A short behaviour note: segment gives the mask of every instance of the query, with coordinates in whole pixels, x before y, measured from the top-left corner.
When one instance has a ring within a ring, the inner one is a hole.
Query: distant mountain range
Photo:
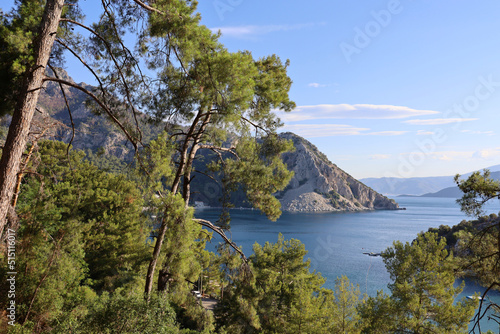
[[[410,196],[414,197],[418,196],[425,197],[442,197],[461,198],[462,193],[456,185],[454,181],[454,175],[452,176],[426,177],[404,178],[368,178],[360,179],[364,184],[383,194],[394,196]],[[500,164],[484,168],[490,170],[492,178],[500,180]],[[466,178],[472,174],[472,172],[461,175],[461,178]]]

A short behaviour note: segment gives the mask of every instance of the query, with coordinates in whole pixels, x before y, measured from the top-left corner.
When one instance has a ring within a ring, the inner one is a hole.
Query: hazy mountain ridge
[[[417,196],[426,195],[428,198],[430,194],[436,193],[446,188],[452,188],[456,187],[454,180],[455,175],[449,176],[424,177],[402,178],[387,177],[377,178],[364,178],[359,180],[380,193],[388,195],[410,195]],[[491,172],[500,172],[500,165],[495,165],[487,168]],[[472,172],[461,175],[461,178],[465,178],[471,175]]]
[[[433,193],[429,193],[419,196],[420,197],[437,197],[454,198],[458,199],[462,197],[464,193],[460,190],[458,186],[453,186],[455,187],[448,187],[440,190],[440,191]],[[491,172],[490,176],[491,178],[496,180],[500,180],[500,172]],[[461,177],[461,179],[463,179],[467,177],[467,176],[471,174],[469,173]],[[494,168],[498,166],[493,166],[490,168]]]

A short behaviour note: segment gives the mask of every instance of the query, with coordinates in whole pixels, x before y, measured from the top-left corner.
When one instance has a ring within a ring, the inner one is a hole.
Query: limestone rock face
[[[283,210],[288,211],[309,212],[314,211],[352,211],[375,210],[398,210],[398,203],[380,194],[358,181],[329,161],[326,156],[322,153],[312,144],[306,140],[292,133],[282,133],[281,137],[293,141],[296,151],[284,154],[283,159],[290,170],[294,171],[294,176],[287,188],[276,195],[280,201]]]

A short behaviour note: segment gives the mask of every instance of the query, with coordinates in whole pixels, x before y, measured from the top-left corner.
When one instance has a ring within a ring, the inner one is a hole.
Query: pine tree
[[[44,77],[45,69],[49,60],[56,35],[58,31],[59,21],[63,12],[64,0],[47,0],[40,20],[40,2],[27,0],[19,3],[18,17],[11,22],[7,22],[3,16],[2,23],[8,23],[0,30],[0,44],[2,48],[2,59],[0,66],[7,69],[2,80],[2,85],[11,85],[0,96],[6,103],[2,108],[1,114],[5,113],[5,107],[8,108],[12,105],[12,101],[16,101],[15,108],[0,160],[0,239],[6,224],[6,217],[10,207],[17,175],[20,167],[21,157],[26,146],[33,116]],[[32,36],[38,21],[37,34]],[[30,36],[34,45],[30,49]],[[7,62],[14,60],[10,68]]]
[[[28,175],[24,180],[18,206],[20,225],[18,233],[17,270],[21,273],[16,282],[19,323],[32,328],[36,332],[50,328],[55,320],[68,317],[72,309],[79,307],[94,295],[105,290],[114,291],[118,288],[136,284],[149,257],[146,241],[149,230],[146,217],[142,214],[143,202],[136,185],[122,176],[109,174],[84,161],[84,153],[72,151],[67,155],[67,146],[60,142],[45,141],[40,143]],[[2,278],[6,275],[6,268],[2,268]],[[4,294],[1,301],[4,307],[6,302]]]
[[[479,327],[479,321],[485,317],[488,310],[492,310],[494,312],[490,319],[500,325],[500,305],[497,303],[491,303],[485,306],[484,301],[491,290],[500,290],[500,220],[495,215],[488,217],[480,217],[484,212],[484,204],[492,200],[500,198],[500,182],[491,178],[490,172],[486,169],[483,173],[479,172],[475,172],[465,180],[460,180],[458,175],[454,178],[457,184],[464,194],[457,202],[461,207],[462,211],[471,216],[478,217],[478,223],[476,228],[472,229],[468,232],[463,231],[459,236],[459,243],[457,245],[463,256],[462,269],[473,273],[486,288],[486,292],[483,294],[479,310],[474,320],[474,329]]]
[[[421,333],[437,332],[442,333],[456,333],[465,332],[472,317],[477,303],[464,297],[461,301],[456,302],[457,297],[463,288],[463,284],[455,289],[454,284],[456,278],[454,273],[456,266],[453,256],[445,249],[446,243],[445,239],[438,240],[436,233],[420,234],[413,243],[404,243],[397,241],[382,254],[383,258],[392,281],[388,286],[391,292],[391,297],[380,294],[375,298],[369,298],[367,304],[361,308],[361,313],[364,317],[365,333],[382,320],[373,318],[382,316],[385,320],[385,326],[390,332]]]
[[[309,261],[304,261],[304,257],[307,253],[303,244],[294,239],[287,240],[280,234],[277,243],[273,244],[268,242],[263,246],[255,244],[253,249],[255,254],[248,258],[251,264],[252,276],[242,270],[232,277],[234,284],[231,289],[225,290],[224,297],[216,310],[216,317],[220,320],[226,331],[233,333],[326,333],[329,320],[327,299],[332,297],[322,286],[324,281],[320,274],[309,271]]]
[[[360,303],[359,296],[360,295],[359,286],[354,286],[345,275],[337,279],[334,288],[334,299],[332,308],[333,312],[332,326],[330,327],[332,332],[339,333],[350,333],[354,334],[360,332],[358,328],[359,317],[357,309]]]

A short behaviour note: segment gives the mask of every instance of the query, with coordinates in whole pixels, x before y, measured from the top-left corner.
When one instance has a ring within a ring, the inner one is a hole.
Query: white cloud
[[[400,154],[406,158],[407,160],[409,156],[423,155],[426,159],[446,161],[451,161],[455,160],[460,161],[469,160],[472,158],[473,152],[471,151],[439,151],[424,153],[418,149],[417,151],[409,153],[408,152]]]
[[[472,156],[473,158],[477,158],[489,160],[489,159],[499,157],[500,155],[500,148],[488,148],[490,149],[485,149],[474,152]]]
[[[381,160],[390,159],[391,157],[391,155],[387,154],[373,154],[375,155],[370,155],[369,158],[371,160]]]
[[[432,159],[446,161],[461,160],[461,161],[470,159],[472,155],[472,152],[468,151],[445,151],[441,152],[434,152],[430,154],[430,155]]]
[[[417,133],[417,135],[434,135],[435,133],[436,132],[423,130],[418,130]]]
[[[400,154],[406,158],[407,160],[410,155],[420,154],[425,155],[425,157],[432,160],[447,161],[473,161],[478,159],[487,160],[491,160],[500,158],[500,147],[495,148],[488,148],[475,151],[438,151],[434,152],[424,153],[420,151],[408,153],[408,152]]]
[[[365,128],[359,128],[348,125],[334,124],[286,124],[283,129],[285,131],[290,131],[307,138],[319,137],[340,136],[345,136],[360,135],[364,132],[371,129]]]
[[[308,84],[309,87],[318,88],[325,87],[328,85],[317,83],[312,83]]]
[[[285,124],[283,131],[290,131],[307,138],[319,137],[342,136],[364,135],[371,136],[395,136],[407,133],[407,131],[391,131],[369,132],[370,128],[364,128],[354,127],[350,125],[336,124]]]
[[[430,152],[426,154],[419,151],[419,154],[424,154],[427,158],[432,160],[449,161],[472,161],[478,159],[487,160],[491,160],[500,158],[500,147],[495,148],[489,148],[483,149],[476,151],[442,151]],[[415,155],[415,151],[411,153],[403,153],[400,155],[407,157],[411,155]]]
[[[409,131],[381,131],[379,132],[373,132],[365,134],[368,135],[385,136],[395,136],[402,135],[408,132]]]
[[[438,118],[440,119],[435,119],[415,120],[411,120],[403,121],[403,123],[405,123],[415,125],[440,125],[463,122],[479,120],[476,118]]]
[[[479,131],[467,130],[463,130],[460,132],[474,135],[484,134],[487,135],[494,135],[494,131]]]
[[[399,119],[427,115],[437,114],[440,112],[429,110],[418,110],[403,106],[383,105],[359,104],[321,104],[319,105],[298,106],[294,111],[288,113],[276,111],[277,115],[285,122],[292,122],[308,120],[327,119]]]
[[[236,26],[221,27],[217,27],[211,28],[209,29],[216,34],[219,30],[224,37],[246,38],[253,37],[259,35],[264,35],[270,33],[284,31],[290,31],[299,30],[325,24],[326,23],[307,23],[303,24],[267,25],[260,26],[256,25]]]

